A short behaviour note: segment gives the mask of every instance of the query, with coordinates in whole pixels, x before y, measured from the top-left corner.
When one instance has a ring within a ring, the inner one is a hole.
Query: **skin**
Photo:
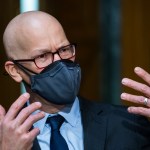
[[[148,118],[149,120],[150,116],[150,74],[143,69],[139,67],[136,67],[134,70],[135,74],[145,81],[145,83],[140,83],[131,79],[127,78],[122,79],[122,84],[125,86],[135,90],[141,93],[139,94],[141,95],[135,95],[128,93],[122,93],[121,95],[121,99],[124,100],[138,104],[142,105],[138,107],[130,106],[128,109],[128,110],[130,113],[142,115]],[[144,100],[146,97],[148,100],[147,104],[145,107]]]
[[[68,45],[69,43],[68,39],[67,39],[63,29],[59,22],[53,17],[43,12],[37,11],[32,12],[27,12],[19,15],[12,20],[8,25],[5,30],[3,38],[5,50],[7,55],[9,59],[30,59],[43,53],[48,52],[54,52],[60,47]],[[44,117],[44,112],[51,113],[55,113],[61,110],[61,109],[66,106],[62,105],[56,105],[48,102],[44,99],[31,91],[30,88],[26,87],[27,94],[22,94],[11,106],[7,113],[4,108],[0,105],[0,150],[28,150],[32,148],[34,138],[40,133],[39,129],[35,128],[29,131],[33,124]],[[21,70],[11,61],[7,60],[5,64],[5,68],[8,73],[15,81],[19,83],[24,79],[30,85],[30,80],[28,76]],[[42,70],[37,68],[34,63],[30,62],[24,64],[25,67],[39,74]],[[29,100],[31,104],[27,107],[22,109],[23,105]],[[54,56],[54,61],[61,60],[57,53]],[[36,110],[42,110],[35,115],[30,115]],[[74,58],[70,59],[74,61]]]
[[[3,39],[6,52],[9,59],[29,59],[38,55],[46,51],[55,52],[59,48],[70,43],[67,39],[62,27],[56,19],[49,15],[45,13],[36,11],[38,12],[30,12],[22,14],[14,18],[8,25],[4,33]],[[30,150],[33,144],[33,141],[40,131],[37,127],[29,131],[33,124],[44,117],[44,112],[51,113],[56,113],[65,106],[56,105],[49,103],[38,95],[32,93],[30,89],[26,86],[27,93],[22,94],[11,106],[7,113],[4,108],[0,104],[0,150]],[[148,99],[148,105],[145,107],[129,107],[128,110],[131,113],[140,114],[150,118],[150,104],[149,100],[150,96],[150,75],[140,67],[135,68],[135,73],[144,80],[148,84],[139,83],[133,80],[125,78],[121,81],[123,85],[141,92],[141,94],[145,96],[138,96],[126,93],[122,93],[121,96],[122,99],[140,104],[143,104],[145,97],[149,98]],[[25,80],[29,85],[30,83],[29,77],[26,74],[10,61],[5,62],[5,68],[8,73],[15,81],[19,83]],[[24,66],[33,71],[37,73],[41,72],[43,70],[37,68],[32,62],[24,64]],[[23,105],[30,99],[31,104],[27,107],[22,109]],[[56,53],[54,56],[54,61],[59,60],[59,57]],[[34,115],[30,115],[36,110],[41,110],[40,112]]]
[[[29,12],[31,13],[26,13],[17,17],[13,21],[8,27],[8,32],[6,28],[6,30],[4,34],[4,42],[6,46],[5,47],[9,44],[6,39],[12,38],[10,39],[13,44],[15,48],[14,50],[7,48],[6,49],[8,56],[9,57],[15,59],[28,59],[33,58],[43,53],[51,51],[51,52],[55,52],[57,49],[61,47],[69,44],[69,42],[66,37],[62,27],[58,21],[56,19],[49,15],[41,12]],[[48,113],[55,113],[57,112],[65,106],[55,105],[44,100],[44,99],[37,95],[33,93],[32,92],[27,86],[26,88],[27,91],[30,95],[30,101],[31,103],[37,101],[37,100],[42,103],[42,107],[41,110]],[[29,84],[30,84],[30,80],[28,76],[21,70],[14,65],[11,61],[7,61],[5,64],[5,68],[6,70],[13,79],[17,82],[22,82],[22,80],[24,80]],[[23,65],[34,72],[39,73],[43,70],[38,68],[37,68],[33,62],[28,62]],[[60,60],[59,54],[55,54],[54,57],[54,61]],[[13,34],[13,39],[12,37],[8,35]],[[13,46],[9,46],[9,47],[13,47]]]

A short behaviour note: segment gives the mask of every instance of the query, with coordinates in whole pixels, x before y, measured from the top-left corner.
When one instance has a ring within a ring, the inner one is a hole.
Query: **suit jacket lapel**
[[[84,139],[84,150],[104,150],[105,146],[106,136],[107,123],[107,119],[105,116],[106,112],[106,108],[102,105],[96,104],[93,105],[93,104],[94,103],[85,101],[80,98],[79,97],[80,103],[81,115],[82,119]],[[32,150],[41,150],[40,146],[38,142],[37,138],[36,138],[33,143],[33,145]]]
[[[80,103],[81,112],[83,128],[84,136],[84,150],[104,150],[105,146],[106,135],[107,123],[107,118],[105,116],[105,112],[103,106],[99,104],[93,105],[93,103],[88,103],[81,100]]]

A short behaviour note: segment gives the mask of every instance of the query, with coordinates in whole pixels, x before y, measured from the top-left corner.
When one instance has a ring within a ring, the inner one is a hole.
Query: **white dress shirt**
[[[64,117],[65,118],[65,122],[62,125],[60,129],[60,132],[65,139],[68,145],[69,149],[70,150],[83,150],[83,129],[81,119],[80,109],[79,106],[79,102],[78,98],[76,98],[73,104],[74,105],[69,105],[59,112],[57,113],[60,115]],[[55,114],[50,114],[46,113],[45,117],[42,119],[36,122],[33,126],[38,128],[40,129],[40,133],[37,137],[39,143],[41,148],[41,150],[50,150],[50,145],[49,147],[50,141],[51,131],[51,127],[47,124],[46,123],[47,118],[50,116],[57,115]],[[35,114],[37,112],[36,110]]]

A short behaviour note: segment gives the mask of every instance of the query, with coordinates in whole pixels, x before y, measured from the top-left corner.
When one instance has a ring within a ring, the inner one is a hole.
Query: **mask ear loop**
[[[31,74],[30,73],[32,73],[32,74],[38,74],[32,71],[33,71],[25,67],[19,63],[14,60],[12,60],[12,62],[19,67],[25,74],[28,75],[30,78]],[[29,72],[31,72],[29,73]]]
[[[17,65],[25,74],[28,75],[29,77],[31,77],[31,74],[30,73],[35,74],[35,75],[38,74],[27,68],[22,65],[14,60],[12,60],[12,61],[15,65]],[[30,85],[25,81],[24,80],[22,81],[24,85],[24,84],[30,88],[31,88],[31,85]],[[29,72],[31,72],[29,73]]]

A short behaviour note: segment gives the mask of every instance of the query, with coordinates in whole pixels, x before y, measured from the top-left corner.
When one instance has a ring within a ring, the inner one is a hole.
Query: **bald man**
[[[127,108],[120,106],[115,106],[91,102],[77,96],[80,85],[81,73],[79,64],[75,62],[75,53],[76,45],[69,42],[61,25],[54,17],[46,13],[38,11],[30,11],[16,16],[7,26],[3,37],[4,45],[8,59],[5,64],[5,68],[8,73],[15,81],[19,83],[23,82],[27,92],[21,95],[11,106],[6,114],[4,107],[0,106],[0,149],[3,150],[52,150],[125,150],[146,150],[150,149],[150,123],[145,117],[130,114],[127,112]],[[64,117],[60,130],[60,135],[66,144],[65,148],[58,141],[58,138],[54,138],[52,132],[53,124],[48,122],[49,119],[57,117],[58,116]],[[134,87],[139,87],[136,83]],[[52,144],[58,142],[55,146]],[[125,84],[126,85],[132,88],[132,86]],[[125,93],[122,97],[126,97]],[[129,94],[127,99],[129,99],[130,95]]]

